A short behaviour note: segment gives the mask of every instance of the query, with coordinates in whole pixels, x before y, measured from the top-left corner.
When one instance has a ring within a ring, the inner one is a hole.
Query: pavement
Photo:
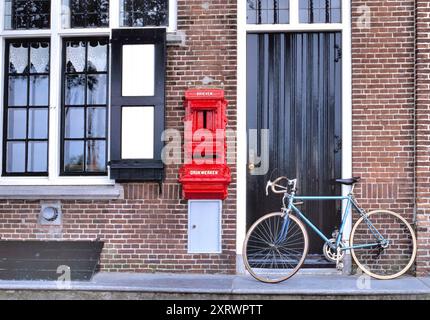
[[[54,281],[0,281],[0,299],[65,299],[69,300],[96,299],[125,299],[129,300],[146,299],[202,299],[206,300],[221,299],[229,300],[258,299],[388,299],[421,299],[430,300],[430,277],[424,278],[406,276],[393,280],[377,280],[364,276],[350,276],[334,274],[299,274],[281,284],[265,284],[257,281],[247,275],[213,275],[179,274],[146,274],[124,273],[99,273],[89,282],[58,283]]]

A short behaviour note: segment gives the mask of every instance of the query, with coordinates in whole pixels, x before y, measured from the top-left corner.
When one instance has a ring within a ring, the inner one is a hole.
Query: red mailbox
[[[185,165],[180,169],[179,176],[179,180],[182,184],[183,196],[186,199],[225,199],[228,194],[227,188],[231,181],[231,172],[226,160],[226,126],[227,122],[226,113],[226,109],[228,104],[225,99],[223,90],[200,90],[194,89],[186,91],[185,98],[185,138],[184,147]]]

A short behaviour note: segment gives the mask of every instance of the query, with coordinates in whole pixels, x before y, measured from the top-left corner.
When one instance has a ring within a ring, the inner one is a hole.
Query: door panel
[[[341,174],[341,33],[272,33],[270,34],[248,34],[247,45],[247,113],[248,129],[257,129],[257,155],[261,156],[263,145],[260,138],[262,129],[269,129],[269,169],[265,175],[252,175],[248,168],[247,207],[247,221],[248,227],[266,212],[279,211],[281,196],[272,194],[266,197],[264,188],[268,179],[283,175],[292,178],[298,178],[298,195],[340,195],[340,187],[332,183]],[[340,219],[339,204],[334,201],[311,201],[301,206],[302,210],[326,235],[330,235],[335,228],[339,226]],[[322,254],[323,241],[308,228],[311,237],[310,254]],[[256,167],[261,169],[262,164],[256,163]],[[251,140],[248,146],[256,145]],[[254,156],[248,160],[253,162]]]

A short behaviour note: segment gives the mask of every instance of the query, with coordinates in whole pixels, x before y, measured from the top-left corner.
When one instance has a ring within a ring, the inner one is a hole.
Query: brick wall
[[[166,169],[166,180],[160,195],[157,184],[125,184],[125,200],[109,201],[63,201],[63,227],[40,227],[37,223],[40,206],[39,201],[0,201],[0,234],[2,239],[100,239],[106,242],[102,257],[102,269],[106,271],[152,272],[184,272],[235,273],[236,215],[236,201],[235,182],[230,187],[230,196],[224,203],[222,221],[222,254],[208,255],[204,254],[192,255],[187,254],[187,203],[181,199],[178,178],[178,165],[169,165]],[[229,129],[236,130],[236,0],[211,1],[197,0],[178,0],[178,29],[186,33],[186,44],[181,46],[168,46],[166,128],[182,129],[184,113],[182,99],[185,90],[190,87],[203,87],[208,84],[225,89],[230,104],[228,109]],[[232,165],[234,182],[236,174],[236,168]]]
[[[415,40],[414,25],[414,1],[376,0],[365,1],[352,0],[352,43],[353,81],[353,172],[355,176],[361,176],[363,179],[357,190],[359,201],[367,209],[383,208],[400,213],[412,223],[414,202],[413,198],[414,154],[414,47]],[[364,4],[370,9],[370,28],[364,28],[360,23]]]
[[[418,246],[417,268],[419,275],[430,275],[430,1],[417,0],[417,72],[416,76],[417,82],[416,94],[417,100],[417,193],[417,207],[418,219],[417,224]]]

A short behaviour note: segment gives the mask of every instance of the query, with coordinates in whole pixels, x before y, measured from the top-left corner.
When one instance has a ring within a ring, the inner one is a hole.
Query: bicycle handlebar
[[[288,185],[289,186],[292,186],[292,190],[296,192],[297,179],[295,179],[291,180],[284,176],[281,176],[272,182],[269,180],[266,186],[266,196],[268,196],[269,192],[269,186],[274,194],[283,194],[288,192]],[[283,180],[285,179],[288,183],[287,187],[283,186],[278,183]]]

